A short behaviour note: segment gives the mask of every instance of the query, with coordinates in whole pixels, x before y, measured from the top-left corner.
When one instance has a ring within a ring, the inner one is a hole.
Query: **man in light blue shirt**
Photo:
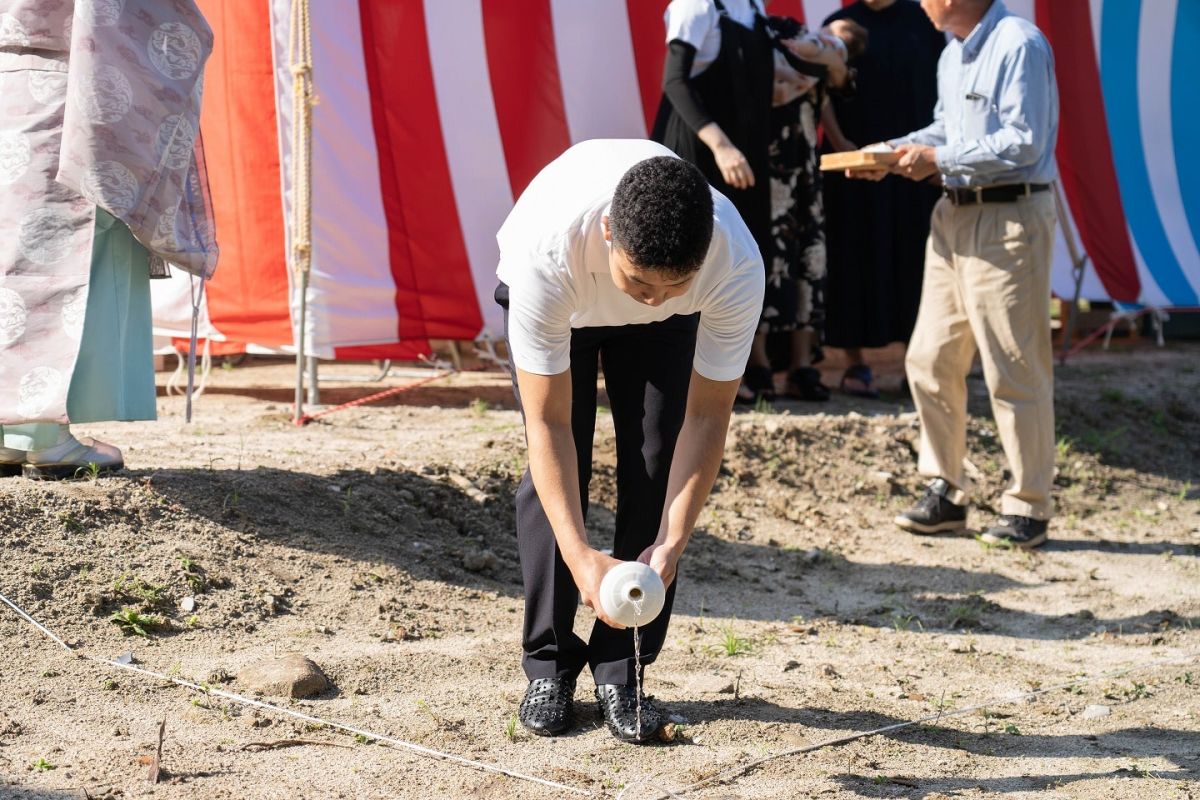
[[[1054,465],[1053,375],[1049,317],[1049,277],[1056,217],[1051,184],[1057,176],[1054,154],[1059,114],[1053,55],[1045,37],[1032,23],[1010,14],[1001,0],[922,0],[921,5],[935,26],[955,37],[941,54],[938,71],[939,98],[932,125],[889,143],[902,155],[890,171],[918,181],[940,175],[945,195],[935,207],[927,251],[920,309],[906,359],[907,375],[921,423],[919,471],[932,480],[923,499],[895,519],[900,528],[922,535],[966,528],[966,377],[977,349],[980,355],[996,422],[1014,480],[1002,497],[1000,520],[983,534],[984,540],[1029,548],[1043,544],[1053,507],[1050,495]],[[887,172],[852,174],[879,180]]]

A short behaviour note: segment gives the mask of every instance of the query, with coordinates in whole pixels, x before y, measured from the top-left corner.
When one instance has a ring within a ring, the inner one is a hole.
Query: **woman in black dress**
[[[765,263],[772,259],[770,182],[768,175],[768,148],[772,137],[771,114],[775,69],[773,42],[761,0],[672,0],[664,16],[667,29],[668,51],[663,80],[664,95],[652,137],[699,167],[711,184],[733,202],[759,246]],[[738,401],[751,403],[773,399],[773,381],[763,329],[755,338]]]
[[[846,392],[862,396],[877,396],[871,372],[863,359],[862,349],[909,341],[919,304],[925,246],[933,206],[939,195],[937,187],[890,176],[878,183],[850,180],[831,172],[824,183],[827,258],[825,344],[846,349],[849,365],[841,385]],[[826,120],[828,150],[854,149],[902,135],[930,123],[937,97],[936,64],[946,41],[914,0],[861,0],[829,17],[825,24],[837,19],[851,19],[869,30],[870,46],[857,64],[857,94],[851,99],[834,98],[829,106],[836,121]]]
[[[766,168],[774,66],[772,46],[760,0],[673,0],[664,14],[669,45],[663,80],[664,95],[652,137],[701,169],[711,185],[732,201],[765,256],[770,242],[770,199]],[[771,397],[771,374],[761,338],[757,337],[738,399],[751,402]]]

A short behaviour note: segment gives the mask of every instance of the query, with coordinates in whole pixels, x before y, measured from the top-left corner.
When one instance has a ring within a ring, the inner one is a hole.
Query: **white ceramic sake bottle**
[[[623,562],[612,568],[604,577],[599,590],[601,604],[604,611],[612,620],[628,627],[643,626],[655,619],[663,609],[666,591],[661,579],[655,571],[647,565],[639,562]]]

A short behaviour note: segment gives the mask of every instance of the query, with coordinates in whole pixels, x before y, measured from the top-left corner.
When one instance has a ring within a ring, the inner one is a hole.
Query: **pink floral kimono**
[[[166,262],[207,279],[215,268],[217,252],[198,136],[203,68],[212,47],[212,32],[192,0],[0,0],[0,425],[39,421],[67,422],[66,399],[79,348],[87,297],[97,206],[122,221],[151,254],[151,273],[165,274]]]

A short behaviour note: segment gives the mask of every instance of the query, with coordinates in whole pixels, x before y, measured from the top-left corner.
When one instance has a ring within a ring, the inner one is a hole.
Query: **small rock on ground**
[[[493,552],[486,550],[469,552],[463,556],[463,567],[467,570],[473,572],[480,572],[495,568],[498,562],[497,558]]]
[[[325,691],[329,686],[328,680],[316,663],[301,654],[292,654],[281,657],[262,660],[254,663],[243,669],[238,675],[239,683],[251,689],[268,695],[301,698],[308,697]]]

